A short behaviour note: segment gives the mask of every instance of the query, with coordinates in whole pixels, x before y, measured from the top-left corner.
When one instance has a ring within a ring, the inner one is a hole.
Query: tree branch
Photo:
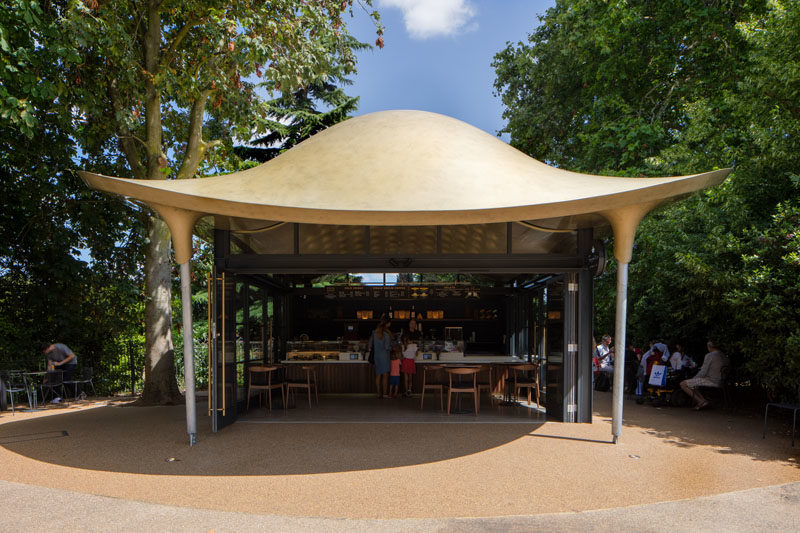
[[[121,150],[125,156],[132,173],[135,178],[140,179],[146,178],[146,170],[142,162],[140,154],[132,139],[139,140],[146,148],[146,143],[132,135],[128,127],[123,123],[118,123],[117,127],[119,139],[119,145]],[[123,111],[116,88],[112,82],[108,90],[115,116],[123,115]]]
[[[188,34],[190,30],[199,24],[202,18],[193,16],[187,22],[177,33],[163,57],[163,65],[169,65],[182,41],[183,41]]]
[[[207,144],[202,139],[203,118],[207,101],[210,96],[214,91],[210,89],[202,90],[194,102],[190,115],[189,130],[186,149],[184,158],[177,176],[178,180],[192,177],[196,172],[205,155],[207,149],[217,144]]]
[[[159,91],[155,84],[155,74],[158,70],[161,36],[160,0],[148,0],[147,24],[144,39],[145,86],[146,90],[145,107],[145,116],[147,164],[147,179],[164,179],[165,175],[161,171],[165,158],[163,157],[161,145],[162,141],[161,99]]]

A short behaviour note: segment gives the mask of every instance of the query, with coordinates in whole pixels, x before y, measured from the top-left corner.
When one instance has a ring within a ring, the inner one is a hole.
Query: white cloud
[[[417,39],[425,39],[436,36],[443,35],[447,36],[454,35],[460,31],[468,31],[477,28],[477,23],[472,21],[476,14],[476,10],[468,0],[380,0],[380,6],[397,8],[402,11],[406,28],[411,37]]]

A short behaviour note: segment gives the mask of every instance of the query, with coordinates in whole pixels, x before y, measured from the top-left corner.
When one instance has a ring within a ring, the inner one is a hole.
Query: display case
[[[446,352],[464,352],[463,327],[444,327],[444,345],[443,350]]]
[[[300,341],[287,341],[287,360],[302,361],[329,361],[354,360],[363,359],[363,354],[366,348],[366,342],[357,340],[316,341],[308,340]]]

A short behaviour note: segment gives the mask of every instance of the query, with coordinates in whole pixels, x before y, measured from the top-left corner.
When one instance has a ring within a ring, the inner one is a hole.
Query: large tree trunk
[[[166,222],[152,215],[148,220],[148,242],[145,255],[145,327],[146,347],[145,384],[141,401],[146,404],[173,404],[181,399],[176,379],[172,333],[170,233]],[[158,72],[161,40],[161,28],[160,9],[162,0],[147,0],[147,28],[144,38],[144,66],[148,74],[145,78],[146,97],[145,104],[146,154],[147,179],[166,179],[161,169],[166,163],[166,158],[162,151],[162,132],[160,94],[155,84],[155,76]]]
[[[146,249],[145,264],[145,294],[146,298],[145,315],[146,356],[145,371],[145,383],[141,401],[146,404],[173,404],[179,402],[181,397],[176,378],[172,332],[170,233],[166,222],[152,215],[148,220],[148,232],[149,242]]]

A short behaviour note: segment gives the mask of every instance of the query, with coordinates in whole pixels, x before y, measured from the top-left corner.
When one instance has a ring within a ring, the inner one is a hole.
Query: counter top
[[[528,361],[517,357],[503,356],[480,356],[482,355],[472,356],[468,355],[456,360],[447,360],[425,359],[418,358],[414,360],[418,364],[433,364],[452,365],[475,364],[523,364]],[[369,364],[364,360],[281,360],[281,364]]]

